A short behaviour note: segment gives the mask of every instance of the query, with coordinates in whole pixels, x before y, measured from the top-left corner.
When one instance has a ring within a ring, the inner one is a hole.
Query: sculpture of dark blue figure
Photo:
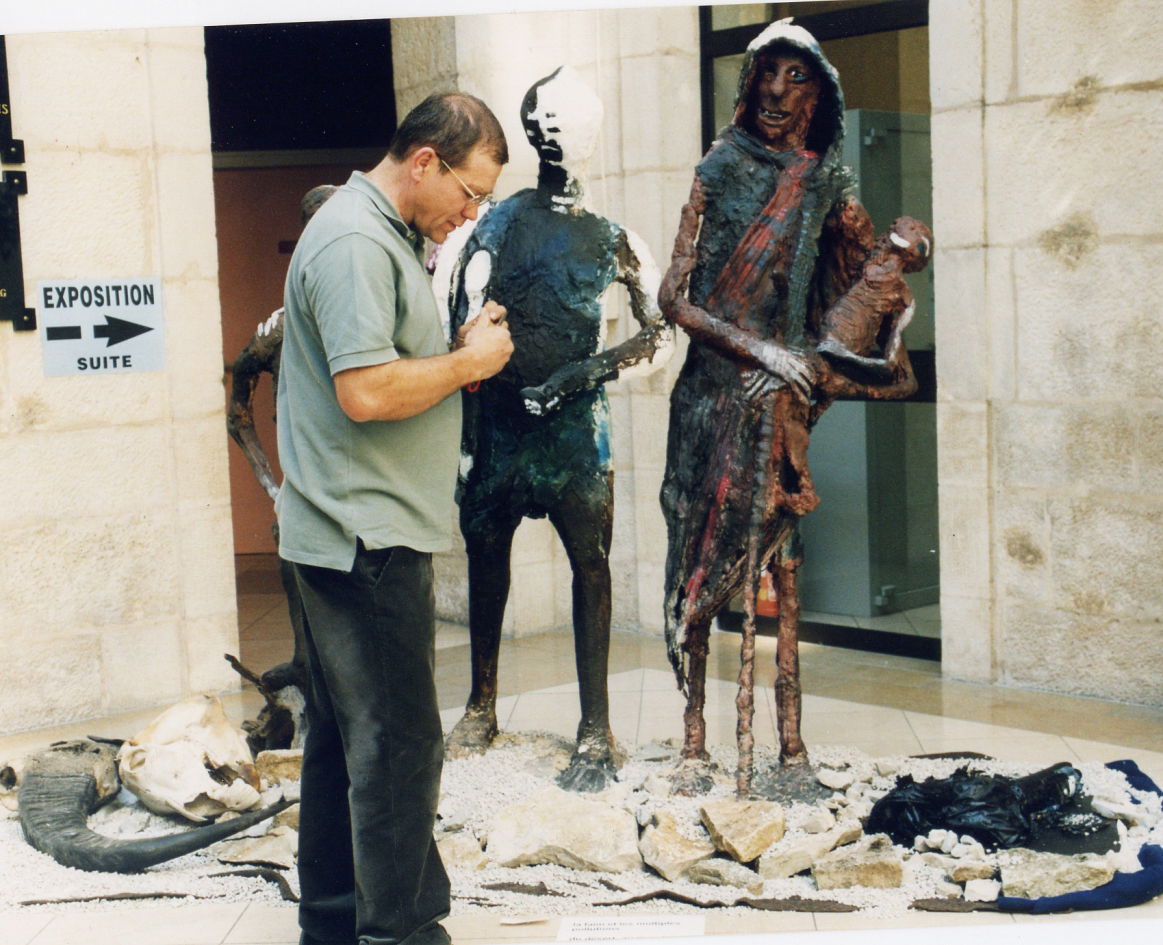
[[[819,503],[807,465],[808,430],[836,396],[883,398],[908,395],[916,386],[903,344],[895,346],[882,386],[860,385],[833,371],[816,351],[829,310],[857,279],[873,244],[871,219],[853,195],[852,174],[840,164],[844,103],[837,74],[810,33],[783,20],[768,27],[749,45],[742,66],[734,116],[697,168],[659,300],[664,314],[691,336],[687,358],[672,394],[667,461],[660,499],[668,530],[665,618],[669,655],[687,699],[683,761],[673,783],[677,791],[695,793],[709,787],[703,706],[709,624],[734,594],[743,591],[745,615],[738,698],[739,794],[751,788],[755,587],[762,567],[772,569],[779,602],[776,696],[782,763],[792,766],[808,762],[800,731],[797,569],[801,561],[797,521]],[[864,305],[858,318],[884,318]]]
[[[581,207],[581,174],[595,146],[602,113],[600,102],[567,66],[531,86],[520,110],[526,134],[540,156],[538,187],[515,193],[481,218],[461,254],[450,318],[454,331],[474,317],[483,298],[495,299],[507,309],[515,354],[502,372],[466,395],[459,519],[468,554],[472,687],[465,714],[448,738],[449,756],[485,750],[498,730],[495,707],[500,636],[510,581],[510,552],[514,532],[522,519],[548,516],[562,541],[573,571],[573,620],[581,712],[574,755],[558,782],[569,790],[594,791],[604,788],[617,769],[617,748],[610,729],[606,680],[611,612],[611,584],[608,560],[613,517],[613,476],[609,443],[610,414],[603,385],[633,365],[659,364],[670,349],[671,334],[656,308],[657,272],[643,243],[629,231]],[[606,350],[600,296],[614,281],[625,285],[640,332]]]

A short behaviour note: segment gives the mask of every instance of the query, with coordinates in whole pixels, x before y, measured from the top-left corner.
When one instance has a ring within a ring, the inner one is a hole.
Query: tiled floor
[[[1163,783],[1163,709],[943,680],[936,662],[806,644],[801,647],[805,738],[808,744],[844,744],[878,755],[972,749],[1007,759],[1041,763],[1132,758],[1158,783]],[[817,945],[858,941],[863,945],[929,943],[938,929],[943,945],[988,935],[992,945],[1038,941],[1060,943],[1118,938],[1120,945],[1154,945],[1163,939],[1162,899],[1133,909],[1093,914],[1022,918],[991,914],[956,916],[920,913],[903,918],[791,913],[696,916],[695,929],[720,941],[759,942],[779,932],[781,945]],[[0,945],[291,945],[297,941],[294,908],[289,906],[231,903],[137,907],[126,905],[55,913],[0,912]],[[572,736],[578,713],[571,636],[563,633],[502,641],[499,712],[503,727],[548,729]],[[626,744],[681,735],[681,704],[660,638],[615,633],[610,656],[611,717],[616,736]],[[289,657],[291,647],[284,600],[268,559],[240,559],[239,604],[243,664],[260,671]],[[510,924],[516,917],[452,916],[446,924],[457,943],[555,942],[563,919],[527,917],[525,924]],[[438,638],[437,679],[445,725],[455,723],[469,687],[468,634],[462,627],[442,625]],[[722,697],[707,707],[709,737],[733,741],[732,683],[737,671],[738,636],[715,634],[708,669]],[[129,735],[157,714],[153,710],[0,738],[0,756],[12,757],[64,736],[93,732],[111,736]],[[759,638],[756,678],[758,692],[757,738],[773,740],[773,640]],[[236,721],[254,716],[261,702],[252,690],[223,700]],[[626,932],[610,941],[631,941]]]

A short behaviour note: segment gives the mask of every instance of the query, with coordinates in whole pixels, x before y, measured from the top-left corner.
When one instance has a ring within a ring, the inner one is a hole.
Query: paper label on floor
[[[705,916],[627,916],[623,917],[567,917],[562,919],[557,936],[558,942],[621,941],[628,939],[692,935],[703,935],[705,931]]]

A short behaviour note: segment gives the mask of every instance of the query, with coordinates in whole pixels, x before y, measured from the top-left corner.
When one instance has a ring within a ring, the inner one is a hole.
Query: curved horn
[[[39,770],[33,762],[25,772],[19,790],[19,809],[22,829],[27,843],[63,865],[89,871],[136,872],[200,849],[241,831],[289,807],[293,802],[285,799],[260,810],[244,813],[237,818],[174,834],[152,838],[122,839],[100,835],[87,826],[87,817],[109,797],[102,798],[92,769],[81,771]]]

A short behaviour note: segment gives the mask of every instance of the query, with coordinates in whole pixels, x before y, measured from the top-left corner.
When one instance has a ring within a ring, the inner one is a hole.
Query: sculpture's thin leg
[[[680,757],[685,761],[706,761],[710,758],[705,748],[706,738],[706,725],[704,715],[706,666],[708,650],[709,622],[690,625],[687,632],[687,641],[684,647],[687,657],[686,687],[687,691],[687,702],[684,712],[684,742]]]
[[[671,778],[671,793],[682,795],[696,795],[708,793],[714,783],[709,755],[706,749],[706,725],[703,713],[705,702],[705,683],[709,642],[709,618],[701,622],[689,624],[683,649],[686,655],[686,682],[687,702],[684,712],[684,740],[679,763]]]
[[[797,584],[797,572],[800,560],[779,562],[775,571],[779,609],[777,645],[777,672],[775,688],[781,763],[785,765],[798,765],[808,763],[807,751],[800,734],[801,709],[802,700],[798,658],[798,627],[800,608]]]
[[[450,756],[484,751],[498,732],[496,713],[499,652],[502,624],[510,583],[510,553],[516,523],[505,523],[500,527],[484,535],[470,533],[465,535],[468,564],[470,642],[472,683],[465,713],[449,735],[447,746]]]
[[[607,679],[611,613],[611,581],[608,557],[612,533],[613,505],[612,483],[606,489],[568,492],[548,516],[561,538],[572,568],[572,613],[581,716],[574,755],[569,766],[558,779],[561,786],[578,791],[602,790],[616,775],[615,744],[609,721],[608,688]]]
[[[753,528],[748,540],[747,569],[743,591],[744,617],[743,621],[738,689],[736,697],[737,720],[736,733],[738,757],[736,775],[736,793],[739,798],[746,798],[750,794],[754,763],[754,738],[753,727],[754,705],[754,671],[756,628],[756,602],[760,570],[759,566],[758,529]]]

